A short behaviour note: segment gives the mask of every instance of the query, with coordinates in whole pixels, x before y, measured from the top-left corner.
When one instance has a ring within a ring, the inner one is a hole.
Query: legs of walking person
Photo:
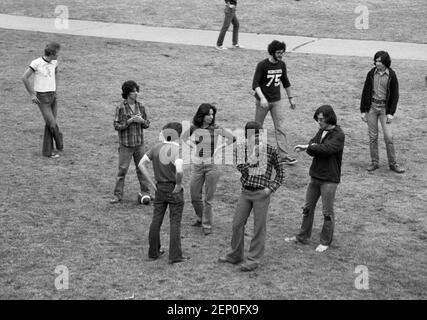
[[[58,110],[56,93],[55,93],[53,98],[52,107],[52,113],[54,117],[56,124],[56,125],[52,133],[53,133],[53,138],[55,141],[56,148],[58,151],[62,151],[64,146],[63,145],[63,136],[62,132],[60,132],[58,125],[56,121],[57,115]]]
[[[225,14],[222,28],[221,29],[219,36],[217,40],[217,46],[222,46],[224,41],[225,35],[231,23],[233,14],[232,11],[232,9],[227,6],[225,6],[224,12]]]
[[[321,182],[317,179],[311,178],[307,188],[306,194],[306,198],[305,203],[303,209],[303,217],[302,222],[299,233],[297,234],[296,238],[299,242],[306,243],[311,236],[315,210],[317,202],[321,194],[320,187]]]
[[[371,106],[370,110],[369,111],[366,116],[367,120],[368,127],[369,143],[371,162],[373,166],[378,166],[379,162],[378,139],[378,124],[379,112],[375,106]]]
[[[149,258],[153,259],[157,259],[161,255],[160,250],[161,246],[160,237],[160,230],[168,204],[167,198],[167,194],[161,190],[157,190],[155,194],[153,214],[152,221],[149,230],[149,250],[148,254]]]
[[[202,223],[202,227],[210,229],[212,226],[212,204],[218,181],[220,177],[220,173],[216,164],[206,164],[205,167],[205,198],[204,203]]]
[[[170,198],[169,203],[170,225],[170,230],[169,253],[169,261],[176,261],[182,259],[181,236],[181,226],[182,216],[184,205],[184,200],[183,189],[178,193],[173,194],[171,193],[169,194]]]
[[[125,177],[127,173],[133,154],[134,150],[134,148],[129,148],[122,145],[120,145],[118,149],[119,155],[119,164],[115,187],[114,191],[114,195],[119,199],[121,199],[123,195]]]
[[[145,150],[144,145],[136,146],[133,154],[134,164],[135,162],[136,171],[138,179],[140,185],[140,189],[142,193],[150,193],[149,187],[149,183],[148,181],[142,173],[143,172],[139,169],[138,165],[145,153]]]
[[[323,226],[320,235],[320,244],[325,246],[329,246],[333,240],[334,226],[335,222],[334,209],[334,203],[336,191],[338,184],[336,183],[325,182],[321,184],[320,189],[322,201],[322,210],[324,218]]]
[[[197,218],[197,222],[202,222],[203,210],[203,206],[202,193],[203,185],[205,181],[205,174],[203,164],[193,164],[193,169],[191,177],[190,186],[190,192],[192,204],[196,214]]]
[[[243,190],[240,195],[233,219],[232,225],[232,229],[231,250],[227,255],[227,259],[234,263],[242,261],[244,257],[244,236],[245,226],[253,206],[252,200],[249,200],[248,194],[250,191]]]
[[[285,131],[284,106],[283,100],[279,100],[279,101],[271,103],[270,111],[274,125],[275,131],[275,136],[279,153],[281,156],[281,158],[288,158],[288,143]]]
[[[386,123],[387,118],[385,113],[385,109],[383,108],[380,115],[379,114],[379,118],[383,131],[384,139],[386,147],[387,154],[389,166],[393,166],[396,165],[396,160],[395,149],[394,145],[393,138],[391,123]]]
[[[238,43],[239,24],[239,21],[236,15],[236,10],[234,7],[231,23],[233,24],[233,28],[232,43],[233,45],[237,45]]]
[[[37,97],[40,101],[39,108],[45,122],[45,128],[43,142],[42,152],[43,156],[51,156],[53,152],[53,134],[57,125],[55,117],[53,113],[52,107],[53,99],[53,93],[37,93]]]
[[[259,265],[260,261],[264,254],[265,249],[266,227],[266,218],[270,201],[270,195],[267,197],[263,189],[258,191],[252,192],[253,207],[254,227],[254,232],[253,237],[251,241],[247,259],[247,264],[254,267]]]

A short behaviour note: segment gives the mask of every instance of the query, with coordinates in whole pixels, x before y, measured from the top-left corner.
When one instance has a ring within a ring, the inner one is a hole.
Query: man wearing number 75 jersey
[[[287,151],[288,145],[284,125],[284,119],[283,112],[284,104],[281,98],[281,85],[283,85],[288,97],[291,109],[295,109],[296,106],[291,93],[291,85],[288,79],[286,65],[282,58],[286,50],[286,43],[275,40],[268,45],[268,52],[270,57],[265,59],[258,63],[253,79],[252,89],[255,91],[256,107],[255,121],[263,125],[266,115],[270,112],[274,124],[276,141],[281,160],[286,164],[291,165],[295,164],[297,160],[290,157]]]

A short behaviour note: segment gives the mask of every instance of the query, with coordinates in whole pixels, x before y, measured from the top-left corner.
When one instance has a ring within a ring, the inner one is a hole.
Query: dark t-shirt
[[[165,182],[176,182],[176,171],[175,162],[179,157],[179,146],[177,143],[169,142],[163,142],[157,144],[149,150],[146,154],[148,158],[152,161],[155,180],[160,183]]]
[[[258,63],[253,79],[252,89],[255,90],[256,87],[260,87],[264,95],[269,102],[273,102],[281,100],[280,89],[280,81],[286,89],[291,85],[287,76],[287,71],[285,62],[280,60],[276,63],[270,62],[268,58]],[[255,94],[256,99],[260,99],[256,93]]]

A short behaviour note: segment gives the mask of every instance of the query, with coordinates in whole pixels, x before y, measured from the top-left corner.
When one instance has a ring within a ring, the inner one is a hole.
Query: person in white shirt
[[[42,151],[43,156],[54,158],[60,157],[54,150],[53,140],[55,142],[56,148],[59,152],[63,150],[63,136],[59,129],[56,121],[57,113],[57,101],[56,90],[58,83],[58,64],[57,59],[60,48],[60,44],[51,41],[46,47],[44,51],[44,55],[32,61],[25,71],[22,79],[27,91],[30,95],[33,103],[38,105],[46,124],[45,127]],[[34,84],[31,86],[29,79],[34,73]]]

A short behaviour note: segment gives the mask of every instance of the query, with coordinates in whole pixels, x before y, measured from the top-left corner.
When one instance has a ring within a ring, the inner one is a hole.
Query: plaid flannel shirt
[[[280,156],[275,148],[267,144],[266,148],[261,146],[259,150],[258,160],[257,163],[253,164],[248,163],[248,156],[249,158],[247,147],[245,143],[237,144],[236,159],[237,169],[241,172],[241,176],[240,180],[243,187],[260,188],[268,188],[275,192],[283,182],[285,174],[284,171],[284,163],[280,161]],[[276,173],[274,180],[271,180],[273,166]]]
[[[137,101],[136,100],[137,112],[134,112],[125,99],[116,109],[114,121],[114,127],[118,132],[119,139],[119,143],[127,147],[133,147],[138,146],[143,144],[143,129],[147,129],[150,123],[147,116],[144,106]],[[137,123],[133,122],[129,124],[126,121],[137,114],[141,115],[144,120],[147,120],[143,123]]]

